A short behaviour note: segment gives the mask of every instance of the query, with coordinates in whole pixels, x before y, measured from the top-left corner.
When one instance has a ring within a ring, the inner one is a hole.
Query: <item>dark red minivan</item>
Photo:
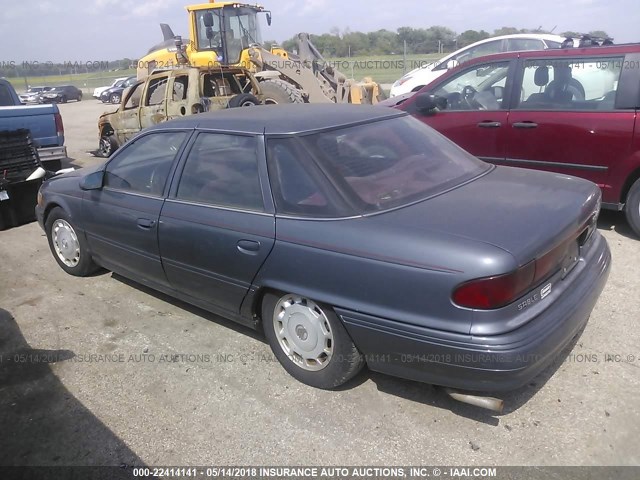
[[[392,98],[383,103],[409,112],[483,160],[493,163],[550,171],[585,178],[599,185],[603,194],[603,208],[625,211],[628,222],[636,234],[640,236],[640,125],[636,120],[640,99],[640,44],[627,44],[505,53],[477,58],[451,70],[416,93]]]

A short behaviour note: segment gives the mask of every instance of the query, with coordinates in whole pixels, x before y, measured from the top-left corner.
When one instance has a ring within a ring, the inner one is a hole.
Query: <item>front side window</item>
[[[615,106],[615,100],[619,79],[624,63],[624,57],[613,57],[591,58],[578,57],[557,59],[550,58],[536,59],[529,59],[523,64],[519,73],[522,79],[520,101],[516,108],[534,110],[613,110]]]
[[[142,93],[144,83],[141,83],[131,88],[129,95],[125,104],[124,109],[127,110],[137,108],[140,104],[140,100]]]
[[[482,64],[469,69],[450,79],[438,86],[433,93],[447,99],[446,110],[498,110],[504,108],[503,103],[506,81],[509,68],[509,62],[496,62],[498,63]]]
[[[174,78],[172,96],[173,101],[179,101],[186,100],[187,96],[188,80],[188,75],[182,75]]]
[[[177,194],[178,199],[219,206],[248,210],[263,211],[264,207],[258,167],[257,142],[256,137],[209,133],[200,133],[188,155],[179,183]]]
[[[481,174],[491,167],[463,150],[413,117],[405,116],[305,136],[299,139],[331,184],[355,209],[354,213],[361,214],[392,208],[420,200],[454,187]],[[299,196],[301,204],[318,205],[331,201],[322,190],[315,192],[310,189]],[[298,183],[305,185],[307,181],[298,176]],[[290,183],[295,184],[297,178],[291,178]]]
[[[177,132],[160,132],[143,136],[127,146],[107,165],[105,173],[105,186],[120,190],[157,196],[162,195],[172,163],[186,136],[186,132],[179,131]]]

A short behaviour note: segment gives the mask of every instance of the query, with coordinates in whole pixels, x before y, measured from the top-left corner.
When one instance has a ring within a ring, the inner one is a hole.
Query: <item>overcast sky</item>
[[[301,31],[318,34],[327,32],[334,27],[356,31],[371,31],[383,28],[393,31],[401,26],[424,27],[435,25],[447,26],[458,33],[468,29],[492,31],[503,26],[534,29],[540,27],[549,30],[555,28],[554,32],[604,30],[614,37],[616,43],[639,41],[640,0],[457,0],[451,1],[395,0],[384,2],[370,0],[273,0],[269,3],[265,0],[264,6],[273,12],[272,26],[263,28],[263,39],[282,41]],[[2,44],[0,62],[15,61],[100,61],[142,57],[148,48],[162,40],[158,23],[163,22],[171,25],[175,33],[188,37],[187,15],[184,7],[189,0],[0,0],[0,37]]]

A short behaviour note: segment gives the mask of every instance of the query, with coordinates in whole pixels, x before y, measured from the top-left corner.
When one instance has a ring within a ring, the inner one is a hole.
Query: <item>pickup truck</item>
[[[61,160],[67,157],[66,147],[64,145],[64,131],[62,119],[58,108],[56,104],[42,105],[26,105],[22,104],[12,85],[6,79],[0,79],[0,132],[24,129],[29,130],[41,161],[45,169],[55,171],[61,169]]]
[[[135,83],[123,92],[121,102],[116,111],[102,114],[98,120],[99,140],[98,154],[108,158],[114,151],[144,128],[175,118],[223,108],[256,105],[262,103],[264,98],[258,82],[249,70],[239,67],[221,67],[214,69],[191,67],[181,67],[173,69],[153,71],[148,77]]]

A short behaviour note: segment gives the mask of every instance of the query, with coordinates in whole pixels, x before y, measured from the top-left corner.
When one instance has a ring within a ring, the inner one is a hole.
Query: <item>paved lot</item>
[[[209,464],[320,464],[345,465],[380,464],[589,465],[640,464],[640,411],[638,404],[640,368],[640,269],[640,242],[632,237],[621,215],[605,213],[599,224],[613,251],[613,267],[607,287],[581,337],[569,355],[529,386],[506,396],[506,412],[498,416],[458,403],[431,386],[365,372],[341,391],[325,392],[301,385],[282,370],[259,334],[106,273],[83,279],[68,276],[53,262],[43,231],[34,223],[0,233],[0,464],[56,465]],[[91,100],[61,106],[70,154],[76,166],[99,161],[85,152],[97,148],[96,116],[106,108]]]

